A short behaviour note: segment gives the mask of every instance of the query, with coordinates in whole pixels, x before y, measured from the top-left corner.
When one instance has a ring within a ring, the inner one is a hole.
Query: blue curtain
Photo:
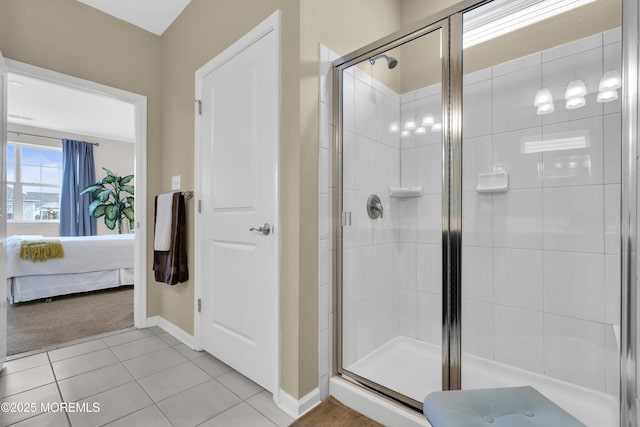
[[[79,195],[82,189],[96,182],[95,175],[95,167],[93,153],[93,144],[81,141],[62,139],[63,153],[63,171],[60,208],[60,236],[85,236],[96,235],[97,226],[96,219],[88,215],[88,207],[91,202],[91,195]]]

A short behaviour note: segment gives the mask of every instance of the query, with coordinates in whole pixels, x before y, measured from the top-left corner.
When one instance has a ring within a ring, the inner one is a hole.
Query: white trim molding
[[[281,388],[279,391],[278,396],[278,402],[276,402],[279,408],[292,418],[296,419],[303,415],[321,402],[320,397],[320,391],[318,387],[311,392],[299,400],[296,399]]]
[[[135,202],[135,229],[134,326],[138,328],[145,328],[147,319],[147,227],[147,166],[147,97],[142,95],[87,80],[71,76],[14,60],[6,59],[9,71],[89,93],[110,97],[133,105],[135,110],[135,165],[134,170],[136,187]]]
[[[158,315],[146,319],[146,323],[147,327],[157,326],[162,329],[169,334],[183,343],[191,349],[198,350],[195,345],[195,341],[194,337],[183,330],[171,322]]]

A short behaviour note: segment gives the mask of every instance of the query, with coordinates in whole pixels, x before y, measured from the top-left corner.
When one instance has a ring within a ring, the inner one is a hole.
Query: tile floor
[[[176,426],[237,427],[287,426],[294,421],[275,405],[270,393],[207,353],[193,351],[160,328],[154,327],[148,329],[128,330],[44,352],[10,359],[0,374],[0,425],[21,427],[118,426],[126,427],[139,426],[167,427]],[[60,402],[76,402],[66,411],[60,409]],[[88,412],[95,404],[99,404],[99,412]]]

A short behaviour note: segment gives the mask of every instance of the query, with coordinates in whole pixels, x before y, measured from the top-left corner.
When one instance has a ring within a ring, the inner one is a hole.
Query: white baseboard
[[[146,327],[150,327],[157,326],[159,321],[160,316],[156,315],[157,316],[148,317],[146,320]]]
[[[320,397],[320,391],[318,387],[298,401],[282,389],[279,390],[278,397],[279,401],[277,406],[295,420],[298,418],[321,402]]]
[[[147,327],[157,326],[159,327],[192,349],[196,349],[194,336],[189,334],[174,324],[160,316],[155,316],[147,318]]]

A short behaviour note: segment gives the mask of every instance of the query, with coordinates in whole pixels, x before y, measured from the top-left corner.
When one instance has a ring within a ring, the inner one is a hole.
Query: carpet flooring
[[[49,302],[38,300],[11,305],[7,303],[7,354],[11,355],[52,346],[85,337],[122,329],[133,326],[133,285],[124,287],[56,297]]]
[[[383,427],[382,425],[346,406],[331,396],[320,404],[294,422],[290,427]]]

